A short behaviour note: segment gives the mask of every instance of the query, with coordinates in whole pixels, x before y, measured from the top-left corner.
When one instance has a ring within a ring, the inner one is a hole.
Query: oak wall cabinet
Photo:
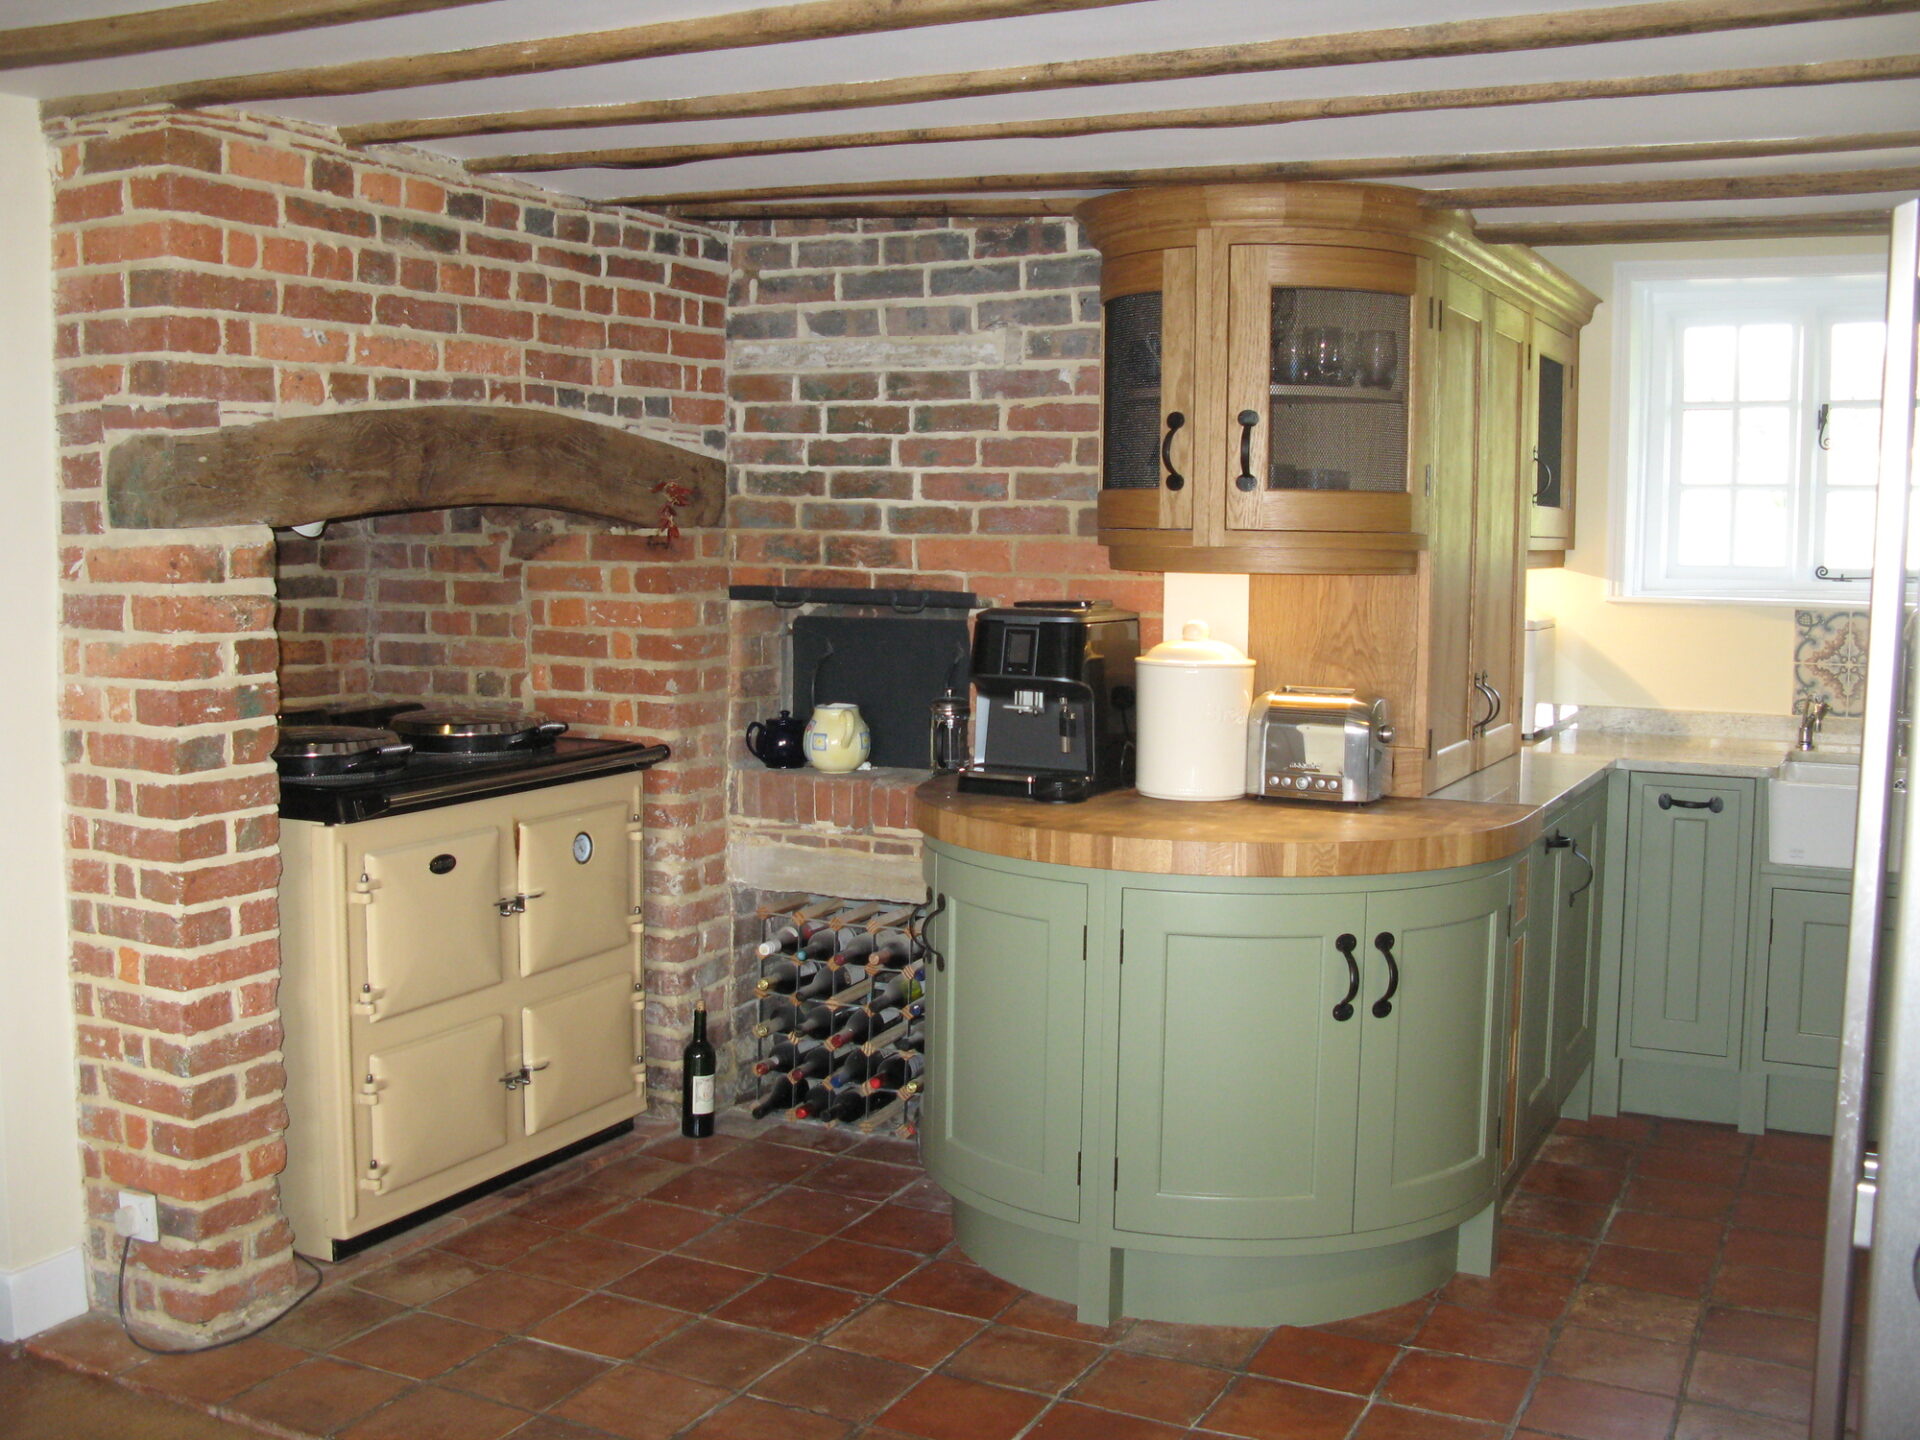
[[[1537,532],[1556,545],[1570,494],[1572,347],[1597,298],[1522,248],[1479,243],[1464,216],[1423,205],[1420,192],[1388,186],[1307,184],[1178,188],[1101,196],[1078,213],[1104,260],[1105,376],[1099,535],[1117,569],[1251,573],[1256,683],[1349,686],[1386,697],[1397,733],[1390,794],[1424,795],[1517,750],[1523,571]]]

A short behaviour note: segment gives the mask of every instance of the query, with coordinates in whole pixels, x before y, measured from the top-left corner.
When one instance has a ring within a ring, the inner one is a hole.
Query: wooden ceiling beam
[[[484,0],[209,0],[199,3],[0,31],[0,71],[72,63],[202,45],[467,6]]]
[[[1920,188],[1920,165],[1884,168],[1717,177],[1443,189],[1427,191],[1426,204],[1438,207],[1472,209],[1689,201],[1719,201],[1903,192]]]
[[[1070,216],[1086,200],[1083,196],[1055,197],[1012,196],[1008,197],[968,197],[851,201],[835,201],[774,205],[754,203],[703,205],[667,208],[670,218],[705,221],[795,218],[949,218],[958,219],[1012,217],[1021,218]]]
[[[467,168],[481,174],[581,169],[657,169],[704,161],[852,149],[1017,138],[1068,138],[1137,131],[1252,127],[1319,119],[1764,88],[1784,88],[1906,79],[1920,77],[1920,53],[1889,57],[1646,76],[1319,98],[1252,104],[836,134],[653,147],[627,147],[496,156],[470,160]]]
[[[806,0],[796,3],[578,35],[564,35],[426,55],[402,56],[67,97],[43,102],[44,115],[66,117],[132,106],[173,105],[181,108],[281,99],[360,94],[557,71],[641,59],[762,46],[1130,4],[1139,0],[913,0]]]
[[[1656,0],[1589,10],[1481,19],[1327,35],[833,85],[806,85],[758,92],[369,123],[342,127],[342,140],[355,145],[408,142],[477,135],[811,113],[1007,94],[1243,74],[1432,57],[1501,53],[1920,11],[1918,0]]]
[[[1476,226],[1477,236],[1490,243],[1537,246],[1637,243],[1765,238],[1788,238],[1886,234],[1890,227],[1890,210],[1863,210],[1795,215],[1589,222],[1554,222]]]
[[[927,179],[898,179],[622,196],[606,203],[684,209],[692,205],[747,202],[818,201],[866,196],[895,197],[1073,190],[1108,190],[1170,185],[1375,180],[1426,175],[1728,160],[1920,147],[1920,130],[1762,140],[1693,142],[1564,149],[1383,157],[1099,171],[1049,172]]]

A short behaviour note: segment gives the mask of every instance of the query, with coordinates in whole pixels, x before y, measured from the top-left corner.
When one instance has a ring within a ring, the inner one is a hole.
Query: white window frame
[[[1614,373],[1622,382],[1616,395],[1614,449],[1615,494],[1626,496],[1615,517],[1613,594],[1617,599],[1691,603],[1787,604],[1846,607],[1866,602],[1866,581],[1834,582],[1814,578],[1811,557],[1792,574],[1756,575],[1739,567],[1682,568],[1668,564],[1670,470],[1676,426],[1669,421],[1671,311],[1694,294],[1705,301],[1722,296],[1761,319],[1770,304],[1805,312],[1809,306],[1867,320],[1884,316],[1885,275],[1868,256],[1702,261],[1621,262],[1614,267],[1615,294],[1625,317],[1616,327]],[[1813,420],[1826,377],[1802,369],[1793,402],[1794,491],[1790,524],[1796,537],[1809,534],[1813,521],[1814,484],[1806,465],[1814,443]]]

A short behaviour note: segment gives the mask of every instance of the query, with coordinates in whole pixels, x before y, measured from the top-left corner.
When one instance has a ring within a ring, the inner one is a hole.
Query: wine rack
[[[923,1037],[926,906],[808,896],[763,908],[755,1033],[758,1043],[752,1086],[741,1102],[755,1114],[844,1127],[866,1134],[915,1135],[925,1083]]]

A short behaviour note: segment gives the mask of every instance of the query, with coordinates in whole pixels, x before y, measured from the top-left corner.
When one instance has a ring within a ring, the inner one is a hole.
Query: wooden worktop
[[[1108,792],[1076,804],[1049,804],[1004,797],[956,793],[954,776],[941,774],[915,791],[915,823],[929,838],[966,849],[1012,859],[1130,872],[1229,877],[1315,877],[1406,873],[1461,867],[1512,856],[1538,835],[1540,810],[1532,806],[1418,799],[1386,799],[1363,806],[1244,799],[1220,802],[1182,802],[1147,798],[1130,789]]]

